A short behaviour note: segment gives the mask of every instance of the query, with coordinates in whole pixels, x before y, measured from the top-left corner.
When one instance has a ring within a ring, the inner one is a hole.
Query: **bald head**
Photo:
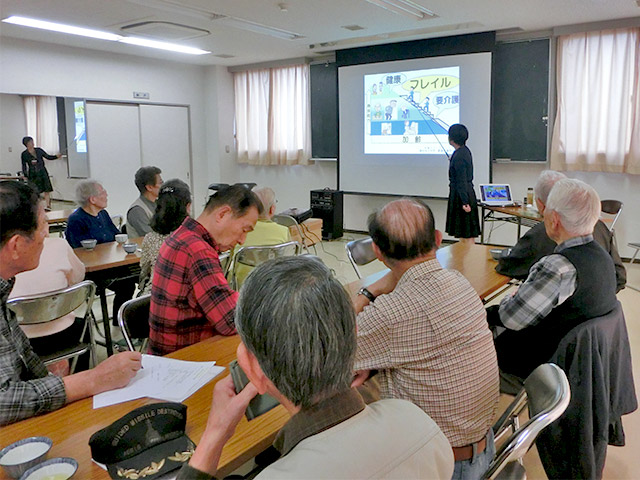
[[[436,249],[436,236],[433,215],[429,207],[420,201],[409,199],[401,199],[389,203],[380,210],[370,215],[368,222],[369,233],[377,247],[386,258],[393,260],[412,260],[426,255]]]

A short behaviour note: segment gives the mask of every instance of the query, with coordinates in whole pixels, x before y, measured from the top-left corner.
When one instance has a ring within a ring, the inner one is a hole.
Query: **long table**
[[[69,216],[73,213],[74,209],[65,209],[61,210],[55,210],[46,212],[47,221],[49,225],[49,229],[50,233],[55,233],[62,232],[66,229],[67,223]]]
[[[79,468],[74,478],[85,480],[90,479],[109,479],[108,473],[91,461],[91,456],[88,443],[90,436],[132,410],[143,405],[158,402],[151,399],[141,399],[93,410],[91,397],[69,405],[59,410],[0,428],[0,448],[20,439],[32,436],[47,436],[54,442],[48,457],[73,457],[79,462]],[[220,461],[218,478],[222,478],[266,449],[273,441],[277,432],[289,418],[288,413],[281,405],[248,423],[244,416],[230,441],[224,447]],[[170,354],[169,357],[193,361],[216,361],[218,365],[226,367],[235,358],[239,337],[215,337]],[[187,406],[187,434],[197,445],[202,437],[209,413],[213,385],[228,374],[228,369],[184,402]]]
[[[481,243],[484,243],[485,235],[485,222],[488,221],[492,222],[499,221],[516,224],[517,226],[517,237],[516,241],[520,239],[522,226],[532,227],[542,221],[543,217],[534,209],[521,206],[511,206],[503,207],[482,205],[482,220]]]
[[[481,299],[485,300],[492,294],[509,283],[511,279],[495,271],[496,262],[491,256],[489,250],[494,247],[487,245],[474,244],[470,245],[459,242],[437,249],[436,257],[444,268],[456,270],[462,273],[476,291]],[[345,288],[353,297],[361,287],[372,284],[389,271],[386,269],[348,284]]]
[[[73,250],[85,266],[86,270],[86,279],[94,281],[100,299],[103,321],[105,341],[108,356],[113,355],[113,349],[106,295],[106,289],[109,283],[117,279],[131,277],[137,278],[139,274],[139,265],[140,259],[139,252],[127,255],[122,245],[114,241],[97,245],[92,251],[80,247]],[[141,245],[144,237],[137,237],[128,241]]]

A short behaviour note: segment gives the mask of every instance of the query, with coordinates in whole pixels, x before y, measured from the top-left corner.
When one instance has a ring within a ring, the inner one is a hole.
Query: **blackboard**
[[[310,65],[310,98],[311,118],[312,158],[327,158],[336,159],[338,155],[338,97],[337,86],[338,82],[337,67],[335,63]]]
[[[492,159],[508,158],[514,161],[546,161],[547,151],[547,128],[549,72],[549,39],[497,44],[494,51],[492,73],[493,88],[492,95]]]

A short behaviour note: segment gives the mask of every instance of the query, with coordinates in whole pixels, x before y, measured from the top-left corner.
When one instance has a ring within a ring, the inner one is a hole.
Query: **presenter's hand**
[[[59,152],[56,156],[58,159],[62,157],[62,154],[60,153]]]
[[[469,204],[466,204],[462,206],[462,207],[464,211],[464,212],[469,213],[471,212],[471,208]]]

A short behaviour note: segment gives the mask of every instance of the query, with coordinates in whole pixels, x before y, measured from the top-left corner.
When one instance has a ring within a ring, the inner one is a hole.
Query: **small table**
[[[76,209],[65,209],[63,210],[55,210],[46,212],[47,221],[49,225],[49,229],[50,233],[55,233],[64,231],[66,229],[67,223],[69,217]]]
[[[305,245],[309,247],[322,241],[322,228],[323,220],[318,218],[310,218],[299,224],[301,233],[304,237]],[[293,241],[297,241],[302,245],[302,240],[295,225],[289,227],[292,242]]]
[[[61,457],[72,457],[78,461],[79,466],[74,478],[85,480],[110,479],[109,474],[92,461],[88,442],[91,435],[137,407],[159,401],[146,398],[93,410],[91,397],[66,406],[59,410],[40,416],[21,421],[1,428],[0,448],[20,439],[32,436],[47,436],[54,442],[48,458]],[[219,463],[218,478],[224,477],[266,449],[273,441],[277,433],[290,418],[288,412],[280,405],[250,422],[244,416],[236,428],[235,433],[224,447]],[[174,358],[192,361],[216,361],[218,365],[226,367],[236,356],[236,350],[240,340],[237,335],[230,337],[214,337],[180,350],[167,356]],[[183,402],[187,405],[187,417],[186,434],[198,445],[205,428],[210,409],[213,386],[219,380],[228,375],[228,369]]]
[[[492,294],[510,282],[510,278],[494,271],[498,261],[493,260],[489,251],[494,246],[474,244],[469,245],[458,242],[451,245],[438,249],[436,256],[443,268],[456,270],[464,275],[483,301]],[[360,288],[371,284],[386,274],[390,270],[386,269],[351,283],[345,286],[350,295],[354,296]]]
[[[140,272],[139,266],[140,258],[138,252],[131,254],[126,253],[122,245],[114,241],[97,245],[92,251],[80,247],[73,250],[85,266],[86,270],[86,279],[94,281],[100,300],[103,319],[105,341],[108,356],[113,355],[113,348],[109,320],[106,296],[106,288],[110,282],[122,278],[137,277]],[[132,243],[136,243],[141,246],[144,236],[128,240]]]
[[[503,221],[509,223],[513,223],[517,225],[517,241],[521,237],[521,226],[533,227],[540,222],[543,221],[543,217],[534,209],[521,206],[511,206],[503,207],[482,205],[482,218],[481,243],[484,243],[485,231],[485,221]],[[496,216],[497,213],[503,214],[505,216]]]

